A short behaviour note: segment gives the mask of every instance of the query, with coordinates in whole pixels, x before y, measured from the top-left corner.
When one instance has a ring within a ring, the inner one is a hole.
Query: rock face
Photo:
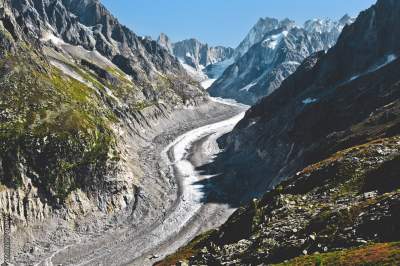
[[[212,47],[207,44],[202,43],[195,39],[189,39],[181,41],[175,43],[171,43],[170,39],[165,34],[161,34],[158,39],[158,43],[165,48],[172,54],[178,58],[182,63],[188,65],[193,68],[197,70],[201,70],[209,65],[224,61],[232,57],[233,53],[233,49],[232,48],[220,46]]]
[[[399,169],[400,103],[399,17],[400,1],[380,0],[374,5],[362,13],[352,25],[345,27],[335,46],[326,52],[322,51],[308,57],[292,75],[288,77],[276,91],[264,98],[247,112],[245,117],[225,139],[225,153],[218,158],[228,168],[226,177],[222,178],[220,169],[218,179],[207,181],[228,186],[235,183],[228,192],[236,197],[249,191],[262,193],[271,190],[259,200],[254,200],[247,206],[238,210],[220,229],[198,238],[172,257],[183,259],[186,254],[195,254],[189,259],[192,265],[224,264],[255,265],[277,263],[307,254],[312,256],[296,258],[284,265],[335,264],[339,258],[344,265],[361,265],[385,262],[389,264],[399,264],[399,258],[388,263],[386,254],[358,261],[356,253],[381,248],[400,254],[400,229],[398,225],[400,202],[398,173]],[[358,246],[357,250],[345,250],[341,252],[329,252]],[[325,25],[317,23],[316,31]],[[328,254],[311,255],[316,252]]]
[[[166,49],[171,54],[173,54],[173,44],[169,37],[166,34],[162,33],[161,33],[157,41],[159,45]]]
[[[308,20],[302,28],[297,27],[294,22],[287,19],[280,21],[268,18],[259,20],[257,24],[253,27],[248,35],[235,51],[235,63],[228,67],[221,77],[215,82],[209,90],[211,95],[229,98],[233,98],[245,103],[252,104],[256,102],[261,98],[270,94],[281,85],[282,81],[295,71],[302,61],[315,52],[328,49],[334,45],[343,27],[353,21],[350,17],[344,16],[340,21],[336,22],[328,20]]]
[[[234,55],[235,58],[238,58],[242,56],[255,44],[261,42],[266,34],[274,30],[281,28],[290,28],[295,26],[294,21],[287,19],[280,21],[274,18],[270,18],[266,17],[267,18],[260,18],[258,21],[249,32],[244,39],[235,50]]]
[[[200,85],[189,77],[176,58],[171,55],[154,41],[140,37],[117,21],[98,0],[0,0],[0,7],[0,107],[0,209],[13,215],[13,220],[24,225],[33,224],[54,215],[65,220],[81,218],[85,215],[95,212],[106,214],[112,213],[134,203],[142,173],[138,163],[137,151],[146,140],[142,132],[149,130],[157,119],[167,119],[173,110],[195,105],[207,100]]]
[[[211,83],[220,76],[221,76],[223,72],[229,65],[233,63],[233,54],[234,50],[232,48],[220,46],[212,47],[207,44],[204,44],[195,39],[189,39],[173,43],[171,41],[168,36],[162,33],[157,40],[158,44],[166,49],[170,54],[175,56],[190,76],[197,81],[201,82],[203,88],[208,88]]]

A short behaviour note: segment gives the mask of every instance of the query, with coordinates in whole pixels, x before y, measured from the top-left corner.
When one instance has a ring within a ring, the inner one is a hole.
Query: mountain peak
[[[279,27],[291,28],[295,26],[296,24],[296,22],[295,21],[288,18],[286,18],[282,20],[279,23]]]
[[[266,17],[264,18],[260,18],[250,31],[246,36],[244,40],[240,43],[238,47],[236,48],[234,57],[237,58],[241,56],[246,53],[251,46],[261,41],[266,33],[271,31],[279,27],[279,20],[275,18]]]
[[[338,37],[345,24],[346,24],[352,19],[344,16],[343,23],[333,21],[329,19],[318,19],[308,20],[303,27],[296,27],[295,22],[287,18],[280,21],[273,19],[263,19],[256,25],[251,30],[244,40],[236,50],[235,62],[231,68],[225,73],[210,87],[209,92],[214,96],[233,98],[248,104],[254,103],[262,97],[271,93],[278,88],[283,80],[296,70],[303,60],[313,53],[322,50],[327,50],[335,44]],[[276,24],[270,24],[272,20]]]
[[[173,52],[173,46],[171,41],[169,37],[164,33],[160,33],[160,34],[157,40],[158,44],[164,48],[170,53],[172,54]]]
[[[352,18],[349,14],[345,14],[339,21],[341,23],[345,23],[352,19]]]
[[[259,25],[272,24],[277,24],[279,22],[278,19],[270,17],[266,17],[262,18],[261,16],[256,24],[256,28],[258,24]]]

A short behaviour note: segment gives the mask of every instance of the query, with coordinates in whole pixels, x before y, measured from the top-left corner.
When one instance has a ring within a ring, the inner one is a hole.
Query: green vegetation
[[[174,82],[174,81],[172,77],[164,76],[160,75],[156,80],[155,89],[160,97],[164,99],[164,98],[169,100],[168,101],[174,102],[176,103],[185,101],[184,86],[178,82]]]
[[[0,67],[3,74],[0,83],[1,88],[0,95],[0,158],[3,168],[3,173],[0,177],[1,183],[11,187],[17,187],[21,185],[23,175],[30,177],[37,186],[44,188],[45,192],[50,198],[63,202],[70,192],[77,188],[89,189],[92,184],[100,182],[110,160],[109,152],[113,149],[115,142],[110,126],[116,119],[113,113],[105,107],[95,90],[75,80],[64,75],[58,70],[46,64],[41,57],[29,51],[25,51],[17,56],[10,56],[0,61]]]
[[[293,259],[287,262],[275,265],[284,266],[323,266],[335,265],[346,266],[385,265],[400,265],[400,242],[394,242],[392,243],[381,243],[345,250],[321,254],[316,254],[308,256],[304,256]]]
[[[182,248],[177,251],[176,253],[166,257],[163,261],[155,264],[157,266],[166,266],[175,265],[176,262],[181,261],[186,261],[192,256],[198,253],[200,250],[204,245],[207,238],[215,232],[215,230],[211,230],[209,231],[204,233],[198,236],[192,240],[189,244]]]

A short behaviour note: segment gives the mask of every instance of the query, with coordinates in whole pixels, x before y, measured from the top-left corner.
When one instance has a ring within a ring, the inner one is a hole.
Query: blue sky
[[[361,11],[374,4],[377,0],[249,0],[101,0],[106,7],[124,24],[140,35],[147,35],[156,38],[160,32],[164,32],[174,41],[193,37],[213,45],[222,45],[236,47],[260,17],[270,17],[283,18],[287,17],[294,20],[299,24],[310,18],[330,18],[337,19],[346,13],[355,16]]]

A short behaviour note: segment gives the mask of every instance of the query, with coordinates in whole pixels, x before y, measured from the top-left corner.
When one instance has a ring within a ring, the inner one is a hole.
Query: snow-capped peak
[[[271,18],[265,17],[267,18],[260,18],[258,21],[252,28],[245,38],[239,45],[235,50],[235,52],[234,57],[237,58],[241,56],[247,52],[251,46],[263,40],[265,34],[269,32],[278,28],[280,23],[277,19]]]
[[[327,32],[331,32],[335,30],[341,32],[344,27],[345,26],[354,22],[355,19],[346,14],[346,15],[342,17],[339,21],[333,21],[330,19],[315,19],[309,20],[304,23],[304,29],[312,33],[316,32],[317,33]]]
[[[316,33],[328,32],[332,31],[332,30],[335,26],[333,22],[329,19],[313,19],[305,22],[304,27],[308,32],[318,32]]]

